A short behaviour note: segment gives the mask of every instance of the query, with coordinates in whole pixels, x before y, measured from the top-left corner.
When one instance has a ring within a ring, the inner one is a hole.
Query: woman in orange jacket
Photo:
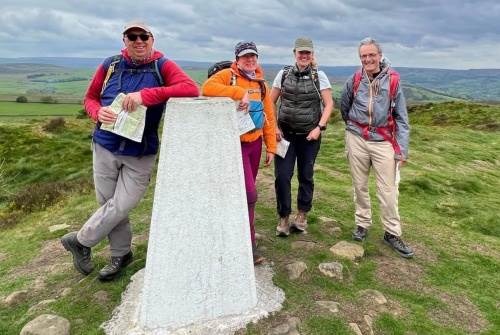
[[[203,85],[202,94],[206,96],[229,97],[239,102],[238,109],[244,111],[248,110],[255,125],[255,129],[244,134],[240,137],[248,207],[254,264],[260,264],[264,259],[256,250],[254,219],[254,212],[257,195],[255,183],[262,151],[262,140],[266,147],[266,154],[265,165],[270,166],[276,151],[276,129],[273,103],[270,98],[269,90],[265,82],[262,69],[258,64],[258,51],[254,42],[239,42],[235,47],[236,60],[232,63],[231,67],[220,71],[211,76]]]

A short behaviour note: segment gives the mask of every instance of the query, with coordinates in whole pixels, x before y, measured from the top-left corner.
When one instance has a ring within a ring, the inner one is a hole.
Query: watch
[[[321,132],[322,131],[323,131],[327,129],[326,125],[324,125],[318,124],[318,126]]]

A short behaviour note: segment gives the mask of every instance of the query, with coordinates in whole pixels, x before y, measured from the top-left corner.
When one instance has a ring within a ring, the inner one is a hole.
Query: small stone
[[[263,239],[263,235],[259,233],[256,232],[255,235],[255,239],[257,240],[261,240]]]
[[[285,335],[300,335],[300,333],[295,329],[291,330]]]
[[[341,263],[337,262],[331,262],[329,263],[321,263],[318,267],[321,273],[329,277],[334,278],[339,280],[343,280],[343,266]]]
[[[387,300],[385,296],[380,292],[376,290],[372,289],[367,289],[359,292],[359,296],[360,296],[365,300],[368,302],[372,301],[379,305],[387,304]]]
[[[316,305],[317,303],[319,306],[328,310],[332,313],[338,313],[340,304],[338,302],[330,301],[316,301]]]
[[[298,279],[305,270],[307,270],[307,266],[304,262],[298,261],[300,262],[296,262],[286,265],[286,270],[288,271],[289,279],[293,280]]]
[[[317,218],[324,224],[336,224],[338,223],[337,220],[336,220],[332,218],[321,216]]]
[[[299,326],[301,322],[300,318],[296,317],[292,317],[288,319],[288,323],[290,327],[290,329],[295,329]]]
[[[372,329],[373,323],[373,322],[372,318],[368,315],[364,315],[364,320],[368,330],[369,335],[374,335],[373,328]]]
[[[100,304],[107,304],[110,300],[109,295],[106,291],[102,290],[99,290],[101,291],[98,291],[93,294],[94,300],[98,302]]]
[[[290,330],[290,328],[288,324],[286,323],[282,323],[284,324],[281,324],[271,330],[271,334],[274,335],[283,335],[287,334]]]
[[[8,306],[12,306],[16,305],[25,301],[28,296],[28,291],[24,290],[20,291],[17,291],[12,293],[4,299],[4,304]]]
[[[329,235],[333,235],[337,236],[341,235],[342,231],[343,230],[339,227],[331,227],[327,229],[327,232]]]
[[[353,261],[364,256],[364,250],[362,246],[357,244],[352,243],[345,241],[340,241],[330,248],[330,250],[334,255],[342,257],[349,259]]]
[[[33,320],[27,323],[21,330],[20,335],[70,335],[70,322],[66,319],[56,315],[44,314],[39,316]]]
[[[291,247],[293,250],[300,249],[309,250],[313,250],[317,248],[317,243],[308,241],[295,241],[291,243]]]
[[[70,288],[65,288],[61,291],[60,296],[64,297],[69,295],[72,291],[72,289]]]
[[[57,225],[53,225],[48,228],[50,233],[63,230],[68,230],[66,229],[71,228],[71,226],[67,224],[59,224]]]
[[[49,305],[56,301],[55,299],[46,299],[48,300],[43,300],[34,305],[28,309],[27,313],[29,314],[34,312],[37,311],[42,310]]]
[[[363,335],[359,327],[356,323],[349,323],[349,325],[353,331],[356,335]]]

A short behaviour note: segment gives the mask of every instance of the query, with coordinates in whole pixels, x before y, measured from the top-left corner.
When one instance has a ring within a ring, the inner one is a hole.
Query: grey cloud
[[[470,60],[456,58],[456,49],[468,49],[463,54],[482,52],[489,55],[488,46],[498,45],[500,41],[500,26],[497,22],[500,15],[500,4],[493,0],[477,1],[448,1],[414,0],[397,2],[393,1],[345,0],[249,0],[245,1],[233,0],[210,2],[205,0],[181,1],[158,1],[146,0],[139,2],[122,0],[100,1],[55,0],[48,2],[3,0],[0,9],[0,19],[2,26],[0,33],[0,57],[50,55],[94,55],[103,57],[116,52],[122,46],[120,33],[124,23],[132,19],[144,19],[153,27],[158,49],[166,48],[174,57],[198,60],[215,60],[231,56],[234,43],[243,39],[254,40],[264,51],[262,59],[272,61],[290,60],[293,41],[299,35],[311,36],[326,64],[357,64],[356,49],[358,41],[365,36],[372,36],[379,40],[393,63],[410,62],[417,64],[443,64],[440,66],[470,66]],[[485,63],[485,67],[500,66],[500,60],[490,57],[475,57]],[[453,63],[443,60],[454,53]],[[347,54],[353,58],[346,59]]]

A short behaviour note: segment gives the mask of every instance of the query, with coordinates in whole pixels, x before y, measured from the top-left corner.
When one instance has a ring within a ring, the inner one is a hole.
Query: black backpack
[[[224,69],[229,68],[230,68],[233,62],[231,61],[221,61],[214,64],[210,67],[209,66],[207,78],[209,78],[216,73]]]

